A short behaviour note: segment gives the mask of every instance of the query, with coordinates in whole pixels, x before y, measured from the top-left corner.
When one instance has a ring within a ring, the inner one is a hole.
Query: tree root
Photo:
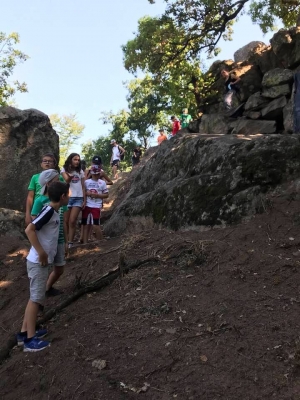
[[[37,321],[37,327],[45,323],[51,319],[55,315],[60,311],[79,299],[82,296],[90,292],[98,291],[105,287],[109,285],[120,276],[122,276],[139,267],[150,262],[159,261],[159,257],[153,257],[143,260],[139,260],[127,266],[122,257],[120,257],[120,264],[118,267],[99,278],[93,281],[86,283],[84,287],[81,288],[69,297],[60,303],[54,308],[45,313],[45,315]],[[9,339],[5,347],[0,350],[0,365],[8,357],[12,348],[17,345],[16,335],[12,335]]]

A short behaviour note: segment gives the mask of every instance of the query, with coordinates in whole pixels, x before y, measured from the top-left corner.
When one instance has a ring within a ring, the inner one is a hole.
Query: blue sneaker
[[[27,332],[21,333],[23,332],[19,332],[17,335],[17,340],[18,346],[23,346],[24,344],[24,340],[27,339]],[[39,340],[40,339],[47,335],[47,333],[48,333],[46,329],[40,329],[42,330],[37,330],[36,333],[35,338],[36,336]]]
[[[50,342],[46,341],[42,341],[37,338],[38,337],[34,337],[29,340],[27,339],[24,340],[24,347],[23,351],[26,352],[36,352],[41,351],[50,346]]]

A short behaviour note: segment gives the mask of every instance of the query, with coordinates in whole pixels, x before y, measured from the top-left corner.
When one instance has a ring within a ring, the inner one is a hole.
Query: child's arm
[[[48,263],[48,256],[46,252],[45,252],[38,239],[36,232],[36,228],[34,224],[30,223],[25,230],[25,232],[31,244],[35,249],[37,252],[39,256],[39,261],[42,266],[46,266]]]
[[[33,204],[34,198],[34,190],[29,190],[28,193],[26,203],[26,211],[25,220],[26,226],[30,224],[31,222],[31,212]]]
[[[104,178],[104,179],[108,185],[113,185],[113,181],[111,181],[111,180],[104,171],[101,171],[101,175],[100,173],[101,179]]]
[[[83,202],[82,209],[84,209],[86,204],[86,195],[85,180],[84,175],[81,179],[82,188],[83,194]]]
[[[63,177],[65,181],[65,182],[69,183],[71,182],[72,176],[68,173],[66,172],[64,168],[62,168],[61,172],[60,172]]]

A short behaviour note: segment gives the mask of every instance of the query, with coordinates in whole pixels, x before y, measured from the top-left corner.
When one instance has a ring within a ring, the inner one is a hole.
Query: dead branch
[[[92,292],[98,291],[105,287],[109,285],[120,276],[121,271],[119,265],[118,267],[99,278],[91,282],[87,282],[84,287],[81,288],[69,297],[60,303],[54,308],[49,310],[42,318],[37,321],[37,327],[47,322],[52,318],[60,311],[67,307],[78,299],[85,294]],[[141,266],[151,262],[155,262],[159,261],[159,257],[152,257],[144,260],[138,260],[130,265],[126,265],[126,264],[122,266],[123,274],[127,274],[132,270],[139,268]],[[15,334],[9,338],[9,339],[5,347],[0,350],[0,364],[8,357],[11,350],[17,343]]]

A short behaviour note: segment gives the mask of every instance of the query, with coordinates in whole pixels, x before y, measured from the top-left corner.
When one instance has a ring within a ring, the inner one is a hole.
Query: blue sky
[[[14,78],[27,83],[29,92],[24,94],[17,94],[15,99],[19,109],[36,108],[49,115],[54,113],[63,114],[77,113],[77,118],[85,127],[84,135],[79,144],[106,134],[109,128],[98,121],[102,111],[116,111],[126,107],[126,91],[121,83],[133,77],[123,68],[121,46],[133,37],[133,33],[137,28],[137,20],[145,15],[156,16],[163,12],[165,6],[163,0],[156,0],[155,5],[150,5],[147,0],[115,0],[111,1],[97,0],[1,0],[0,30],[8,34],[14,31],[19,33],[21,42],[17,47],[31,57],[30,59],[16,68]],[[252,40],[260,40],[268,43],[271,35],[263,36],[258,27],[252,25],[250,19],[245,16],[236,24],[233,42],[222,43],[222,51],[218,59],[232,58],[235,51]],[[80,151],[80,146],[76,146],[76,151]]]

